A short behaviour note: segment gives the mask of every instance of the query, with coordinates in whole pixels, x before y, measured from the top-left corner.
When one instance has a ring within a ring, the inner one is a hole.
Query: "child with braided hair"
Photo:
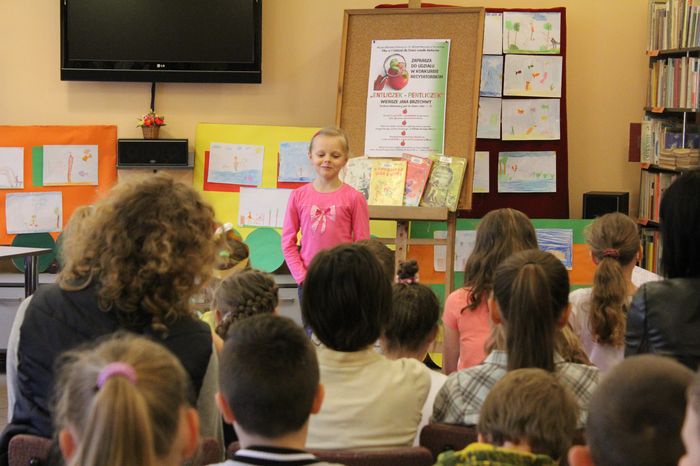
[[[271,275],[256,269],[245,269],[232,274],[227,277],[221,282],[214,295],[213,306],[217,323],[215,344],[218,350],[222,348],[224,340],[230,326],[235,322],[254,315],[264,313],[276,313],[279,300],[278,295],[278,287]]]

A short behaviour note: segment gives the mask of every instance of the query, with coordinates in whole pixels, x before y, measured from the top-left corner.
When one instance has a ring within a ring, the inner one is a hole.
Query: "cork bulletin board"
[[[345,10],[343,40],[341,51],[336,114],[336,124],[346,131],[350,145],[356,152],[365,146],[365,129],[371,49],[372,40],[411,39],[451,39],[448,71],[445,128],[445,155],[466,158],[468,162],[458,210],[470,210],[472,202],[473,156],[475,148],[484,18],[484,8],[417,8],[404,9]]]

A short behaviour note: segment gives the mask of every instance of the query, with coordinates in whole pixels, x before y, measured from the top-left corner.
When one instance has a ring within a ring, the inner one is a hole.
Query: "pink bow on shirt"
[[[320,209],[316,204],[311,207],[310,215],[312,220],[312,229],[315,233],[320,223],[321,230],[321,234],[325,233],[327,220],[335,221],[336,209],[335,205],[325,209]]]

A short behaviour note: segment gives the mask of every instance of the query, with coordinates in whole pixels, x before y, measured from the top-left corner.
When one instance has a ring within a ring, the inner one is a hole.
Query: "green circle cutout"
[[[253,231],[245,238],[244,243],[247,244],[250,250],[250,260],[252,267],[270,273],[278,269],[284,261],[281,246],[281,236],[277,231],[271,228],[258,228]]]
[[[12,246],[19,247],[46,248],[51,248],[52,252],[44,254],[38,256],[38,262],[37,269],[39,273],[45,272],[54,261],[56,257],[56,244],[52,236],[48,233],[28,233],[26,234],[17,234],[12,242]],[[20,272],[24,272],[25,266],[23,257],[11,259],[14,265]]]

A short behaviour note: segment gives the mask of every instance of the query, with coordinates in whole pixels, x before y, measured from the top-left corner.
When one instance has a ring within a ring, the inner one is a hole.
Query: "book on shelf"
[[[445,206],[451,211],[456,211],[461,193],[461,189],[466,169],[466,159],[460,157],[434,156],[430,155],[433,161],[433,165],[420,206],[437,207]]]
[[[649,0],[649,16],[648,27],[649,35],[648,50],[663,50],[696,47],[700,46],[700,5],[697,0]]]
[[[404,190],[405,186],[407,165],[405,160],[390,160],[376,159],[372,161],[371,176],[370,180],[368,204],[372,205],[403,206]]]
[[[661,274],[661,270],[660,261],[662,249],[659,228],[649,228],[643,227],[640,231],[641,240],[643,252],[643,256],[641,260],[640,266],[654,273]]]
[[[660,202],[665,191],[679,175],[678,173],[654,172],[643,170],[641,174],[639,205],[639,216],[641,220],[659,222]]]
[[[340,177],[344,182],[352,187],[362,194],[367,200],[369,196],[369,192],[372,164],[373,160],[366,157],[354,157],[349,159],[346,165],[341,172]]]
[[[700,57],[670,57],[670,58],[654,60],[649,70],[649,83],[647,95],[647,106],[654,108],[671,108],[694,109],[699,107],[698,95],[700,91]]]
[[[407,162],[406,179],[403,204],[407,206],[418,206],[425,188],[433,161],[429,158],[408,154],[402,154],[402,158]]]
[[[682,154],[672,155],[671,150],[683,148],[698,149],[700,145],[700,126],[693,124],[685,124],[685,132],[682,119],[674,117],[645,116],[641,125],[640,138],[640,162],[656,165],[663,165],[664,160],[668,161],[668,157],[673,157],[673,161]],[[691,162],[694,155],[691,151],[689,161]],[[676,168],[673,163],[670,168]]]

